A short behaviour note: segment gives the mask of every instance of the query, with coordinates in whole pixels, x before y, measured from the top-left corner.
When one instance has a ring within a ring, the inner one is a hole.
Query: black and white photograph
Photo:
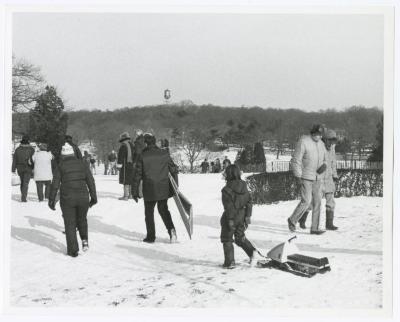
[[[53,7],[5,8],[5,81],[4,146],[2,150],[4,250],[4,307],[10,312],[54,308],[106,310],[112,312],[135,309],[220,309],[225,312],[261,309],[295,316],[305,311],[332,317],[344,315],[392,317],[393,309],[393,254],[393,237],[399,232],[393,223],[393,212],[394,26],[394,7],[286,7],[281,9],[249,6],[198,8],[145,8]]]

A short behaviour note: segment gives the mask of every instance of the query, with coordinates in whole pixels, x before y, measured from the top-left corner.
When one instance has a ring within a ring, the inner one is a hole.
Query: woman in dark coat
[[[120,139],[119,141],[121,144],[119,151],[118,150],[117,167],[120,169],[119,174],[119,183],[124,186],[124,192],[123,196],[118,199],[120,200],[127,200],[132,197],[131,192],[131,183],[133,179],[134,171],[134,164],[136,160],[136,155],[134,145],[132,144],[130,136],[128,132],[125,132],[120,135]]]
[[[88,231],[87,216],[88,208],[97,203],[96,189],[94,180],[88,166],[81,160],[76,158],[73,147],[66,142],[61,151],[60,161],[54,172],[53,180],[51,185],[48,204],[51,209],[55,211],[56,196],[59,188],[60,190],[60,205],[64,222],[67,246],[67,255],[74,257],[78,256],[79,249],[76,232],[77,228],[82,242],[82,250],[87,251],[89,246],[88,243]]]
[[[225,258],[223,268],[234,268],[235,266],[233,241],[246,252],[246,253],[250,258],[250,263],[254,262],[253,259],[255,249],[245,236],[245,231],[250,223],[250,219],[252,212],[252,201],[245,182],[240,177],[240,171],[237,165],[229,165],[226,169],[226,184],[222,191],[222,202],[224,207],[224,211],[220,221],[221,227],[221,242],[223,243],[224,255]]]

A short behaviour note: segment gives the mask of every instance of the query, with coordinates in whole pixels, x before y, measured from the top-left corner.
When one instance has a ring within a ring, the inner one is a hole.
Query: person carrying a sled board
[[[139,196],[139,185],[141,180],[143,184],[143,194],[145,213],[145,221],[147,234],[143,241],[149,243],[154,243],[156,236],[154,217],[154,210],[156,203],[158,211],[168,232],[171,243],[175,243],[177,239],[175,227],[171,215],[169,211],[167,202],[169,198],[173,196],[173,191],[170,186],[169,173],[177,179],[178,170],[167,151],[156,146],[156,139],[152,134],[146,133],[144,136],[144,142],[146,146],[136,165],[134,176],[132,183],[132,194],[133,198],[137,203]]]
[[[224,255],[224,259],[223,268],[227,268],[230,269],[235,267],[234,250],[233,242],[244,250],[250,258],[250,264],[252,265],[256,263],[255,257],[256,253],[255,249],[245,235],[245,231],[250,223],[250,219],[252,214],[252,201],[245,182],[240,178],[240,170],[237,165],[229,165],[226,169],[226,184],[222,190],[222,200],[224,211],[220,219],[221,229],[221,233],[220,238],[223,245]]]
[[[300,195],[301,199],[291,216],[287,220],[289,230],[293,232],[296,230],[296,224],[311,205],[312,207],[312,223],[310,233],[320,235],[326,231],[319,230],[319,225],[321,202],[321,187],[323,175],[327,168],[326,161],[326,150],[324,144],[321,140],[324,130],[322,125],[314,125],[310,131],[310,135],[305,135],[301,137],[296,146],[291,162],[291,167],[300,189]]]

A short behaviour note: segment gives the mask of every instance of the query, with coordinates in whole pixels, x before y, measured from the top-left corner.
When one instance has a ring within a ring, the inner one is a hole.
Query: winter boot
[[[288,225],[288,227],[291,232],[295,232],[296,230],[296,225],[292,223],[292,220],[291,222],[290,218],[287,219]]]
[[[173,228],[172,228],[169,233],[170,237],[170,243],[177,243],[177,237],[176,230]]]
[[[130,190],[129,192],[130,188],[129,190],[129,185],[124,185],[124,195],[118,199],[121,200],[127,201],[129,198]]]
[[[306,229],[306,227],[305,223],[307,219],[307,217],[309,213],[309,211],[306,211],[302,216],[299,221],[300,227],[302,229]]]
[[[333,225],[334,212],[331,210],[326,210],[326,230],[336,230],[339,228]]]
[[[82,240],[82,251],[84,252],[88,251],[89,247],[88,242],[87,240]]]
[[[225,242],[224,244],[223,242],[224,256],[225,258],[224,263],[222,267],[227,269],[231,269],[235,268],[234,251],[233,243],[231,242]]]
[[[326,232],[322,230],[317,229],[319,230],[312,230],[311,229],[310,234],[316,235],[320,235]]]

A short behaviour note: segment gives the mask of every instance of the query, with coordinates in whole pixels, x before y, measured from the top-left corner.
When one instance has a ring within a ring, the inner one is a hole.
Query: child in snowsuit
[[[245,182],[240,177],[240,171],[237,165],[229,165],[226,169],[226,184],[222,191],[222,202],[224,207],[224,211],[220,220],[221,226],[221,241],[223,245],[225,261],[224,260],[223,268],[234,268],[235,266],[233,241],[246,252],[246,253],[250,258],[251,265],[254,260],[255,249],[246,237],[245,235],[245,231],[250,223],[250,220],[252,212],[252,201]]]

